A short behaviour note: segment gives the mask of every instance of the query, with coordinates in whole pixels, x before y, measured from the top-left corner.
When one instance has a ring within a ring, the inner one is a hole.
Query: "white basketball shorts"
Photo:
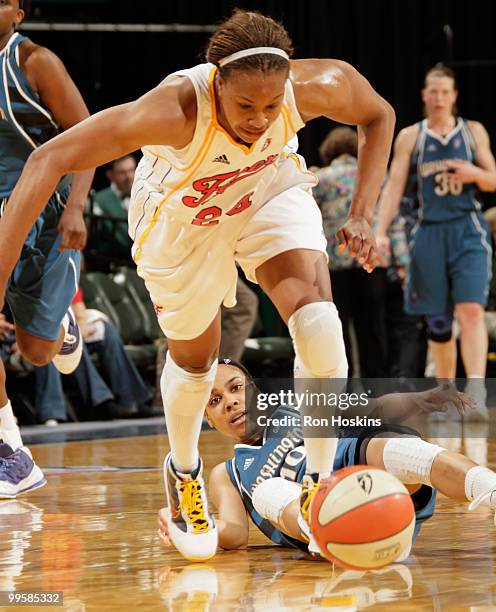
[[[138,273],[144,280],[155,308],[161,328],[167,337],[174,340],[191,340],[202,334],[213,321],[222,304],[230,308],[236,304],[235,296],[237,276],[236,262],[240,265],[249,280],[256,283],[256,269],[266,261],[283,252],[295,249],[308,249],[321,251],[326,254],[326,240],[323,232],[321,213],[309,190],[300,186],[294,186],[273,197],[247,218],[240,215],[213,227],[196,227],[188,225],[166,214],[161,214],[144,241],[138,263]],[[135,241],[139,240],[141,235],[135,235]]]

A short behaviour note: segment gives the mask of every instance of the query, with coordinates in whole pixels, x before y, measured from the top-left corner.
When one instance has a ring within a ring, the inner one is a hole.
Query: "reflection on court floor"
[[[44,445],[33,449],[41,466],[48,466],[49,485],[20,500],[0,502],[0,591],[59,590],[64,591],[64,610],[128,610],[134,607],[145,610],[238,610],[242,611],[387,609],[394,610],[453,610],[493,609],[496,604],[496,530],[491,512],[483,508],[469,513],[465,504],[454,503],[440,496],[436,514],[423,528],[411,556],[405,563],[372,572],[356,572],[334,569],[328,562],[310,559],[302,553],[273,546],[258,532],[251,530],[249,550],[221,552],[206,564],[191,564],[174,551],[162,547],[156,535],[156,512],[164,503],[160,466],[167,447],[167,436],[144,437]],[[466,430],[469,424],[463,424],[458,448],[480,463],[483,457],[492,468],[496,461],[496,441],[484,438],[481,431]],[[201,447],[207,473],[216,464],[229,456],[231,447],[227,440],[215,432],[203,432]]]

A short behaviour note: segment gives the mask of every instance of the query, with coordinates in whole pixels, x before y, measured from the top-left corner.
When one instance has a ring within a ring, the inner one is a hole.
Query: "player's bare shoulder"
[[[348,84],[346,74],[347,70],[354,70],[350,65],[343,61],[331,59],[316,59],[290,60],[290,78],[293,88],[298,109],[304,121],[308,121],[316,117],[321,116],[323,107],[329,108],[329,101],[334,99],[334,105],[339,108],[343,89],[347,90]]]
[[[223,485],[230,481],[225,462],[223,462],[216,465],[212,470],[209,477],[209,483],[210,487],[218,487]]]
[[[332,85],[339,86],[343,82],[347,70],[353,67],[342,60],[313,58],[312,59],[290,60],[290,79],[296,91],[298,91],[302,88],[313,87],[318,87],[324,85]]]
[[[152,144],[166,144],[180,150],[192,141],[196,125],[197,111],[197,102],[194,87],[189,78],[180,76],[175,76],[167,79],[135,102],[137,112],[141,115],[149,115],[156,122],[163,126],[163,130],[157,129],[157,135],[163,133],[163,138],[159,136],[160,140]]]
[[[39,45],[29,39],[25,39],[19,46],[19,62],[21,70],[25,76],[33,90],[37,92],[38,86],[38,76],[42,73],[50,70],[54,65],[63,66],[62,62],[55,53],[43,46]]]
[[[486,129],[483,124],[477,121],[473,120],[467,120],[467,124],[473,136],[475,141],[477,142],[482,139],[484,142],[489,138],[488,133]]]

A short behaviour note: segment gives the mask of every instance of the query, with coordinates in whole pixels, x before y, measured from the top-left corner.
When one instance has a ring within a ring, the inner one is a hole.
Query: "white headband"
[[[224,58],[219,61],[219,67],[222,67],[229,63],[248,56],[259,54],[274,54],[289,60],[288,54],[283,50],[278,48],[272,47],[256,47],[242,50],[234,53]]]

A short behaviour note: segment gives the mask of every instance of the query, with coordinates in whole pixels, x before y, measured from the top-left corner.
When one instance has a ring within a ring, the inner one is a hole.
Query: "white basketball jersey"
[[[237,143],[217,121],[217,112],[213,86],[216,68],[213,64],[203,64],[168,75],[165,82],[173,76],[185,76],[191,80],[197,96],[197,123],[193,139],[189,145],[180,150],[161,145],[151,145],[143,148],[143,157],[136,172],[129,215],[130,236],[135,240],[134,253],[139,256],[140,247],[161,214],[166,214],[194,227],[208,229],[235,218],[247,211],[257,209],[275,195],[295,184],[303,182],[313,183],[313,175],[307,172],[303,160],[294,154],[294,136],[304,125],[296,106],[292,85],[289,78],[286,83],[284,103],[280,115],[258,141],[249,146]]]

